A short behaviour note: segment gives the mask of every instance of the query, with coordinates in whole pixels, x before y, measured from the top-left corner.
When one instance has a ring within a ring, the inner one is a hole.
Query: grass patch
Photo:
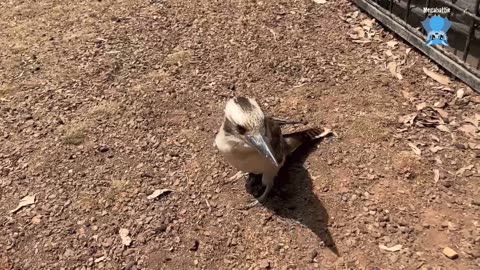
[[[89,110],[89,115],[96,118],[99,117],[105,118],[115,114],[119,111],[119,105],[114,102],[104,101],[99,104],[93,107]]]
[[[67,133],[63,138],[63,143],[69,145],[79,145],[83,143],[85,141],[86,137],[86,131],[85,126],[81,125],[67,131]]]

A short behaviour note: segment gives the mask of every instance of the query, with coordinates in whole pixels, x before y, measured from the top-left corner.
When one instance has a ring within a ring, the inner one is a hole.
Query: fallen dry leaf
[[[435,169],[433,170],[434,174],[434,183],[437,183],[439,181],[440,177],[440,171],[437,169]]]
[[[458,170],[457,170],[455,174],[460,176],[463,175],[464,172],[468,170],[470,170],[475,166],[473,165],[468,165],[470,166],[463,167]]]
[[[328,2],[325,0],[313,0],[315,3],[320,4],[324,4]]]
[[[411,48],[407,48],[405,53],[407,54],[405,55],[408,55],[412,49]]]
[[[445,110],[438,108],[433,109],[443,118],[445,119],[448,118],[448,114]]]
[[[439,142],[440,142],[440,139],[436,136],[432,134],[430,134],[430,136],[434,141]]]
[[[456,95],[458,99],[460,99],[464,97],[465,91],[463,88],[461,88],[457,90]]]
[[[444,100],[440,100],[442,101],[438,101],[434,103],[434,107],[437,108],[444,108],[446,105],[446,101]]]
[[[480,103],[480,96],[476,95],[478,96],[474,96],[470,98],[470,102],[471,101],[478,104]]]
[[[399,116],[398,121],[400,123],[406,124],[413,125],[413,123],[415,119],[418,115],[417,113],[412,113],[412,114],[401,116]]]
[[[412,93],[405,91],[401,90],[403,91],[401,91],[404,98],[412,102],[413,100],[414,102],[415,98]]]
[[[39,215],[34,216],[31,220],[32,224],[39,224],[41,221],[41,217],[43,216]]]
[[[22,208],[26,206],[31,205],[35,203],[36,194],[35,194],[31,196],[26,196],[20,200],[19,204],[18,205],[15,209],[11,210],[10,213],[15,213],[21,209]]]
[[[391,57],[393,56],[393,54],[391,50],[387,50],[383,52],[388,56]]]
[[[398,67],[396,62],[389,62],[387,65],[387,67],[392,75],[398,79],[401,80],[403,79],[403,77],[399,72]]]
[[[467,135],[469,136],[476,137],[476,133],[477,129],[474,125],[468,124],[461,126],[458,130],[462,131],[463,132]]]
[[[425,108],[427,107],[427,103],[425,102],[423,102],[418,104],[417,103],[416,108],[419,112],[420,111]]]
[[[367,28],[371,28],[372,27],[375,20],[376,19],[364,19],[366,20],[362,20],[361,23],[363,25],[367,27]]]
[[[444,148],[445,147],[435,146],[434,147],[430,147],[429,150],[433,153],[437,153],[439,151],[443,150]]]
[[[423,67],[423,70],[426,75],[438,82],[444,85],[448,85],[450,83],[450,79],[446,76],[439,74],[431,70],[430,70],[425,67]]]
[[[443,125],[439,125],[435,127],[441,131],[450,133],[451,132],[449,128],[447,126]]]
[[[151,200],[156,198],[164,194],[166,194],[172,192],[172,190],[168,189],[158,189],[154,191],[151,195],[147,196],[148,197],[146,198]]]
[[[394,48],[398,43],[397,41],[393,40],[386,42],[387,46],[391,47],[389,48]]]
[[[130,245],[132,240],[131,239],[129,236],[129,230],[124,228],[122,228],[119,230],[119,234],[121,238],[122,242],[123,245],[128,246]]]
[[[480,144],[477,144],[472,142],[468,142],[469,147],[474,150],[479,149],[480,149]]]
[[[477,117],[473,118],[469,117],[464,117],[464,120],[465,122],[473,124],[477,129],[478,127],[478,119]]]
[[[379,247],[381,249],[392,252],[400,251],[402,247],[403,246],[399,244],[391,247],[387,247],[384,245],[380,244]]]
[[[421,155],[421,150],[412,143],[408,143],[408,144],[414,153],[419,156]]]
[[[103,261],[107,258],[104,256],[102,256],[94,260],[95,263],[98,263]]]

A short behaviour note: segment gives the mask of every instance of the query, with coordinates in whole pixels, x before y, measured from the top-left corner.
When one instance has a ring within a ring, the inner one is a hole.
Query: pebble
[[[98,150],[98,151],[103,153],[109,151],[109,149],[110,149],[108,145],[103,144],[99,145]]]
[[[458,253],[452,249],[448,247],[445,247],[443,250],[443,254],[449,258],[451,259],[455,259],[458,258]]]
[[[197,251],[199,247],[200,242],[197,240],[195,240],[193,245],[190,249],[190,251]]]
[[[318,254],[319,253],[315,250],[312,250],[309,255],[309,257],[308,255],[309,262],[313,263]]]
[[[262,269],[271,269],[270,262],[268,260],[264,260],[262,261],[257,265]]]

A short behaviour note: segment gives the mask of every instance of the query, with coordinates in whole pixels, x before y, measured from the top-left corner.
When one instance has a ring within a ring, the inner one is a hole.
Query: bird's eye
[[[443,40],[443,35],[440,35],[439,38],[441,40]]]
[[[431,39],[435,39],[435,35],[431,35]]]
[[[240,125],[238,125],[236,126],[238,133],[242,135],[246,133],[246,128]]]

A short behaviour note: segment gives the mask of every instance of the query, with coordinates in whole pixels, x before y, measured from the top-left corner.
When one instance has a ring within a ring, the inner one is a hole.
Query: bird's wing
[[[269,137],[271,146],[273,151],[274,151],[274,155],[278,163],[281,164],[284,160],[284,158],[286,154],[286,147],[285,142],[282,136],[282,132],[279,124],[272,118],[268,117],[264,120],[266,121],[266,126],[267,136]]]
[[[283,135],[285,141],[288,149],[288,154],[291,154],[301,145],[317,139],[321,137],[323,132],[321,129],[315,128],[310,128],[308,129],[291,133]]]

